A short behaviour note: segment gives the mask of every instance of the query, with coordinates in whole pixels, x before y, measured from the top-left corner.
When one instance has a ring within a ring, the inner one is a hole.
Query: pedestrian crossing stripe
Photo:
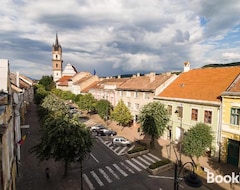
[[[81,175],[83,176],[83,178],[87,184],[90,189],[91,190],[95,190],[95,189],[93,185],[89,179],[86,174]]]
[[[118,175],[108,166],[106,166],[106,168],[111,174],[112,172],[112,174],[115,178],[119,180],[120,179]]]
[[[103,183],[94,171],[89,172],[91,173],[91,174],[100,186],[104,186],[104,184]]]
[[[120,162],[121,165],[125,167],[125,169],[127,169],[130,173],[135,174],[135,172],[129,167],[122,162]]]
[[[120,156],[126,154],[126,152],[134,148],[135,146],[136,145],[132,145],[129,149],[127,146],[122,147],[120,146],[115,147],[113,146],[111,141],[105,141],[101,139],[103,138],[99,138],[100,141],[108,147],[115,153]]]
[[[152,164],[150,163],[141,157],[138,157],[139,161],[140,160],[149,166],[150,165]]]
[[[117,164],[113,164],[113,166],[125,177],[129,175],[121,169]]]
[[[125,161],[139,172],[142,170],[134,164],[129,160],[125,160]]]
[[[93,184],[101,186],[104,186],[104,182],[107,183],[112,183],[114,177],[116,180],[120,180],[120,178],[119,174],[121,174],[121,176],[126,177],[131,173],[131,174],[135,174],[135,170],[139,172],[146,168],[153,163],[161,159],[150,153],[146,153],[148,154],[138,156],[134,158],[128,159],[124,161],[120,161],[119,164],[115,163],[110,166],[105,166],[105,170],[104,168],[99,168],[96,172],[94,171],[90,171],[90,177],[89,179],[86,173],[83,174],[83,178],[84,180],[87,184],[90,190],[95,190],[95,188]],[[90,179],[94,180],[91,183]]]
[[[99,168],[99,171],[104,177],[108,182],[108,183],[112,183],[112,181],[105,171],[103,169]]]
[[[134,158],[132,158],[130,159],[139,165],[143,168],[145,169],[149,166],[146,166],[141,163],[136,159]]]

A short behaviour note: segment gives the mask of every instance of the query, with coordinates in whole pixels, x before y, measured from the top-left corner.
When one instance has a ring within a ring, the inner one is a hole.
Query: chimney
[[[190,69],[190,62],[186,61],[188,62],[184,62],[184,72],[188,72]]]
[[[19,87],[20,87],[20,82],[19,75],[19,71],[17,71],[16,74],[16,86]]]
[[[149,75],[150,81],[151,84],[155,79],[156,74],[153,72],[152,71]]]

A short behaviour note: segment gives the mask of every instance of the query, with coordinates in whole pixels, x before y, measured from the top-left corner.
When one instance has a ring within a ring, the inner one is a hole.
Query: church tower
[[[63,64],[62,55],[62,48],[58,41],[58,35],[56,34],[55,44],[53,44],[52,49],[52,59],[53,75],[53,79],[55,82],[61,78],[62,74],[62,62]]]

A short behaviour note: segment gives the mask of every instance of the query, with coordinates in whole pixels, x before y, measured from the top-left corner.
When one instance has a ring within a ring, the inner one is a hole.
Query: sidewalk
[[[55,162],[52,160],[45,161],[40,163],[35,157],[35,155],[30,153],[29,150],[31,147],[38,143],[40,136],[39,130],[40,128],[37,115],[36,105],[32,103],[28,108],[28,112],[26,115],[26,124],[29,124],[30,128],[28,129],[22,129],[22,135],[29,133],[23,145],[21,145],[21,162],[19,165],[18,171],[17,186],[17,190],[76,190],[80,190],[81,184],[80,180],[79,173],[73,172],[69,172],[69,176],[63,179],[63,171],[64,167],[63,163],[59,162]],[[50,179],[46,180],[45,171],[46,166],[50,169]],[[88,189],[88,187],[84,186],[84,189]],[[84,182],[83,185],[86,185]]]
[[[232,175],[232,172],[235,172],[235,174],[239,174],[240,169],[231,165],[224,163],[220,163],[212,158],[210,158],[206,156],[207,157],[201,157],[198,162],[200,166],[205,168],[212,172],[216,175],[221,175],[223,176],[228,174]],[[108,121],[108,127],[116,131],[119,136],[124,136],[130,140],[132,141],[141,140],[149,145],[150,139],[150,138],[142,136],[138,133],[138,126],[127,127],[123,127],[116,124],[116,122],[110,121]],[[168,158],[172,160],[174,163],[176,160],[176,156],[174,150],[172,146],[171,145],[171,149],[169,145],[171,143],[167,140],[165,140],[160,138],[156,143],[155,141],[155,148],[150,150],[151,153],[161,158]],[[232,185],[227,183],[215,184],[207,184],[206,176],[206,172],[202,171],[201,172],[203,180],[204,185],[211,189],[216,190],[214,189],[223,190],[240,190],[240,188],[239,184],[232,184]],[[106,122],[105,122],[97,115],[92,115],[91,114],[90,119],[97,123],[100,123],[106,126]],[[186,163],[192,160],[188,157],[182,154],[181,157],[182,163]],[[176,148],[175,150],[178,157],[179,159],[179,153]],[[196,159],[193,160],[196,161]]]

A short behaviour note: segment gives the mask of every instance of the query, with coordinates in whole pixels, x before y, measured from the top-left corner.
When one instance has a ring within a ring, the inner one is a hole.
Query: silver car
[[[130,146],[131,144],[131,142],[127,139],[124,137],[114,137],[112,140],[112,145],[115,146]]]

